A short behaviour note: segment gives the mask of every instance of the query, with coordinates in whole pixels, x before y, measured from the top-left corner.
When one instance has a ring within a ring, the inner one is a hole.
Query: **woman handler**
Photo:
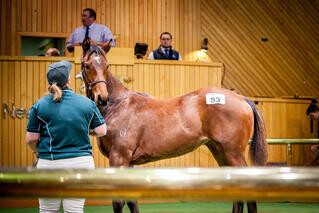
[[[37,169],[92,169],[95,167],[92,155],[92,147],[90,142],[89,133],[91,129],[94,136],[100,137],[105,135],[107,130],[105,122],[94,102],[83,96],[74,93],[70,88],[70,76],[71,64],[67,61],[60,61],[49,66],[47,74],[47,78],[49,85],[49,94],[41,98],[34,104],[30,110],[26,137],[27,143],[39,159],[37,165]],[[63,203],[64,212],[83,212],[85,199],[79,198],[54,199],[44,198],[39,198],[40,212],[58,212],[61,204]]]

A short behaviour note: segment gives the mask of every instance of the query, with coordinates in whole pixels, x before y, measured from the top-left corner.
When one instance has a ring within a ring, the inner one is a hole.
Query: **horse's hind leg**
[[[139,213],[139,210],[138,206],[137,201],[127,201],[127,204],[129,208],[131,213]]]
[[[125,202],[121,200],[115,200],[117,201],[112,201],[113,211],[115,213],[123,213],[123,208],[125,204]]]
[[[247,164],[244,157],[244,153],[239,150],[225,150],[223,146],[219,143],[211,141],[210,141],[205,144],[212,154],[220,167],[225,166],[246,166]],[[233,203],[233,213],[243,213],[244,203],[243,201],[237,201]]]
[[[257,213],[257,205],[255,201],[247,201],[248,213]]]

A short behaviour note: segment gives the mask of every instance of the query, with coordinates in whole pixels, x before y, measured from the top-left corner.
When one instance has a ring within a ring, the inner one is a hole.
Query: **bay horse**
[[[176,157],[192,151],[202,145],[206,146],[212,154],[220,166],[248,166],[244,156],[246,145],[252,135],[249,153],[249,157],[254,165],[265,165],[267,158],[267,144],[265,138],[265,127],[264,122],[254,103],[246,98],[229,90],[218,88],[203,88],[178,97],[167,100],[159,100],[147,95],[131,91],[124,87],[121,82],[114,77],[110,71],[106,55],[110,47],[106,45],[103,49],[94,45],[90,45],[90,41],[85,41],[82,46],[83,50],[82,61],[82,75],[85,83],[87,96],[96,102],[104,118],[108,128],[107,135],[97,140],[100,151],[109,159],[110,167],[128,167],[168,158]],[[119,213],[123,211],[125,201],[117,200],[112,203],[114,212]],[[233,205],[233,213],[243,212],[244,201],[236,201]],[[139,209],[136,201],[126,201],[131,213],[138,213]],[[247,201],[248,213],[257,212],[257,206],[255,201]]]

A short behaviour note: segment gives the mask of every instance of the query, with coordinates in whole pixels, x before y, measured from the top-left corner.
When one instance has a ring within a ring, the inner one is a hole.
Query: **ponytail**
[[[51,93],[55,96],[53,96],[53,100],[56,102],[60,102],[62,98],[62,91],[60,87],[54,82],[53,84],[52,82],[52,86],[51,84],[48,89],[50,93]]]

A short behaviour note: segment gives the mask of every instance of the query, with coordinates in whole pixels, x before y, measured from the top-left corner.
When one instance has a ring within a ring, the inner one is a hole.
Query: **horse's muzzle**
[[[99,94],[98,96],[98,102],[97,100],[98,105],[105,106],[107,105],[107,97],[104,101],[103,99]]]

